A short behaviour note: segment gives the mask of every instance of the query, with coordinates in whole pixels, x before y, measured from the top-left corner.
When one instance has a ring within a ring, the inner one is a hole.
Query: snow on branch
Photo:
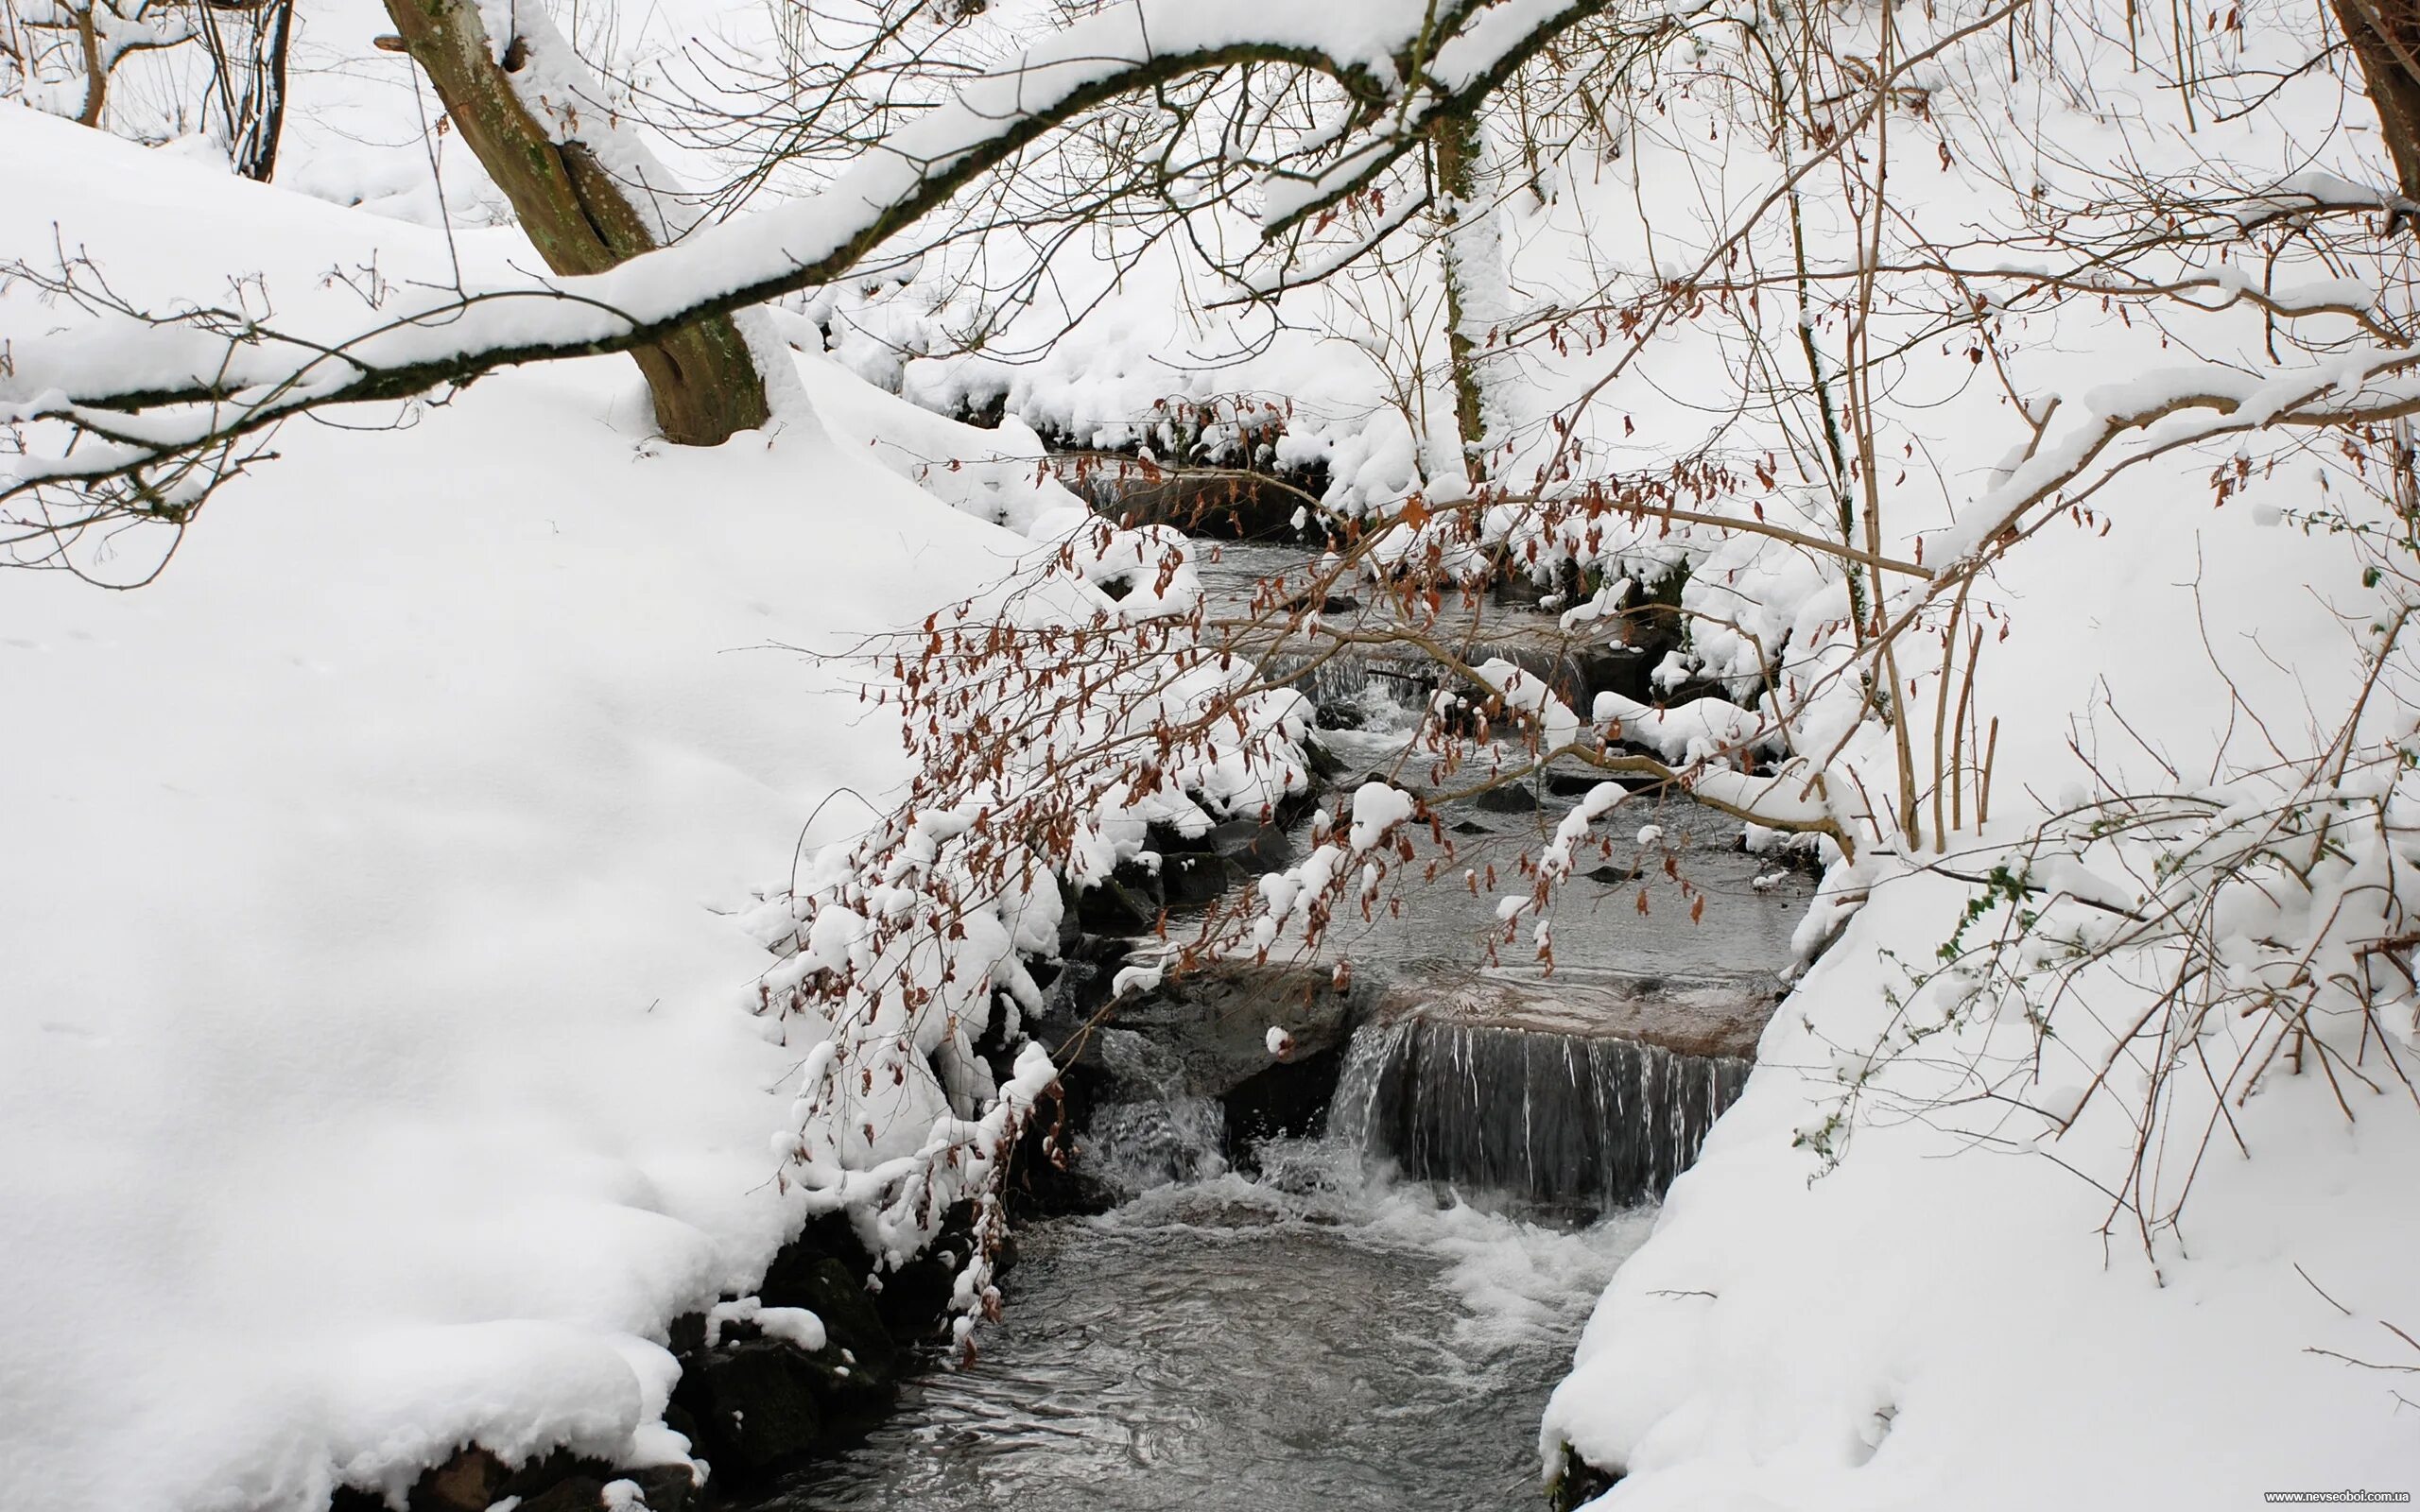
[[[971,1205],[977,1246],[959,1285],[959,1339],[996,1304],[988,1271],[1005,1219],[996,1190],[1009,1156],[1058,1073],[1047,1051],[1027,1040],[1001,1079],[985,1055],[1018,1045],[1024,1017],[1044,1007],[1031,963],[1056,961],[1068,899],[1113,882],[1121,865],[1157,866],[1154,835],[1200,836],[1229,817],[1269,820],[1281,803],[1308,792],[1307,702],[1291,689],[1254,687],[1245,663],[1201,642],[1201,591],[1185,539],[1165,528],[1119,529],[1071,507],[1034,522],[1035,551],[1001,589],[933,616],[919,629],[856,648],[877,664],[866,701],[898,711],[914,777],[906,803],[860,839],[821,851],[792,894],[770,904],[790,954],[761,984],[766,1010],[804,1020],[815,1042],[798,1072],[793,1125],[774,1138],[774,1150],[814,1211],[846,1211],[871,1253],[893,1265],[923,1249],[960,1205]]]
[[[2073,406],[2074,417],[2053,429],[2048,415],[2033,441],[2005,467],[1998,481],[1962,512],[1959,523],[1941,538],[1965,567],[1989,544],[2019,529],[2031,510],[2056,496],[2064,507],[2097,490],[2127,468],[2159,455],[2234,435],[2273,428],[2339,428],[2394,420],[2420,410],[2420,350],[2367,347],[2302,366],[2257,371],[2213,364],[2150,373],[2087,390]],[[1927,587],[1934,593],[1962,575],[1945,571]],[[2131,438],[2139,443],[2109,458],[2111,449]]]
[[[148,313],[109,299],[92,269],[63,256],[55,269],[18,263],[0,275],[29,282],[86,318],[61,330],[8,334],[9,364],[0,369],[0,424],[36,432],[0,475],[0,500],[36,490],[148,490],[143,472],[328,404],[408,399],[505,366],[629,349],[666,335],[683,324],[830,282],[988,172],[1081,112],[1157,85],[1243,64],[1280,64],[1329,81],[1331,122],[1264,162],[1242,165],[1264,179],[1267,229],[1272,235],[1352,194],[1418,146],[1430,118],[1463,109],[1564,30],[1606,8],[1606,0],[1469,0],[1443,5],[1377,0],[1333,6],[1271,8],[1240,0],[1135,0],[1086,18],[960,87],[948,101],[890,132],[818,194],[699,230],[680,243],[587,277],[522,276],[458,288],[399,291],[377,318],[349,331],[289,331],[262,317],[226,320]]]

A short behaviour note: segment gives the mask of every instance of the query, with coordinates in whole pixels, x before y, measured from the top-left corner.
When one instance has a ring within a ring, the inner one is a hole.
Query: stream
[[[1340,919],[1325,953],[1431,992],[1479,969],[1516,1007],[1493,1019],[1400,1019],[1353,1027],[1326,1113],[1312,1133],[1279,1134],[1239,1155],[1217,1097],[1177,1088],[1102,1106],[1079,1144],[1079,1166],[1125,1199],[1104,1213],[1026,1222],[1004,1281],[1005,1318],[978,1333],[979,1359],[913,1380],[887,1421],[845,1455],[800,1473],[762,1512],[1006,1512],[1533,1511],[1543,1505],[1536,1425],[1598,1295],[1651,1226],[1656,1199],[1747,1074],[1741,1048],[1678,1054],[1614,1036],[1586,1015],[1646,1004],[1640,1021],[1689,1021],[1718,1000],[1760,1025],[1810,888],[1804,877],[1737,850],[1738,825],[1684,799],[1638,797],[1618,808],[1557,906],[1556,976],[1543,979],[1525,944],[1491,955],[1495,893],[1441,884],[1366,922]],[[1321,738],[1351,784],[1371,773],[1420,782],[1404,751],[1428,695],[1415,669],[1375,656],[1320,669]],[[1461,866],[1505,866],[1544,839],[1595,777],[1583,773],[1442,808]],[[1599,646],[1571,657],[1551,614],[1491,609],[1484,637],[1537,665],[1572,669],[1573,696],[1610,665],[1622,677],[1643,670]],[[1232,545],[1201,570],[1213,595],[1247,603],[1259,577],[1302,571],[1298,548]],[[1136,1086],[1166,1055],[1128,1027],[1104,1032],[1102,1054]],[[1597,980],[1599,998],[1558,985]],[[1241,1028],[1256,1048],[1265,1016]]]
[[[1618,1263],[1646,1236],[1652,1210],[1633,1209],[1581,1229],[1556,1228],[1463,1203],[1421,1184],[1363,1177],[1353,1153],[1320,1140],[1264,1146],[1260,1178],[1231,1175],[1152,1190],[1101,1217],[1049,1219],[1022,1228],[1003,1321],[981,1333],[982,1355],[972,1367],[932,1372],[908,1387],[895,1415],[859,1447],[794,1486],[780,1508],[1054,1512],[1338,1512],[1381,1508],[1536,1510],[1541,1504],[1536,1423],[1590,1309]]]

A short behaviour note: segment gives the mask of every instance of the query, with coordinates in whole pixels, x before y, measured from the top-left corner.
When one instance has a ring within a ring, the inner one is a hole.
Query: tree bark
[[[195,8],[199,39],[212,62],[210,94],[224,124],[230,160],[238,175],[258,181],[271,181],[282,135],[296,0],[205,0]]]
[[[569,275],[596,274],[659,245],[649,218],[587,144],[573,135],[560,142],[531,112],[514,89],[513,77],[527,58],[520,39],[508,39],[499,64],[474,0],[387,0],[388,11],[407,51],[428,77],[455,129],[511,203],[533,245],[554,272]],[[631,349],[650,387],[658,424],[666,439],[682,444],[717,445],[737,431],[762,426],[769,413],[763,377],[731,315],[717,315],[685,324],[656,342]]]
[[[1449,369],[1463,465],[1470,483],[1475,487],[1485,481],[1485,416],[1478,366],[1478,344],[1470,330],[1472,292],[1464,259],[1467,252],[1465,216],[1488,213],[1477,207],[1477,163],[1480,150],[1476,116],[1464,113],[1441,114],[1430,127],[1442,231],[1441,249]]]
[[[2405,198],[2420,202],[2420,5],[2411,0],[2332,0],[2332,8],[2356,54]]]
[[[257,13],[253,53],[257,68],[255,114],[243,137],[236,166],[241,175],[265,183],[272,179],[283,130],[296,0],[273,0]]]
[[[78,118],[78,124],[91,128],[98,128],[104,112],[110,69],[99,43],[99,25],[92,8],[101,0],[89,0],[84,9],[74,12],[76,28],[86,73],[86,92],[84,105]]]

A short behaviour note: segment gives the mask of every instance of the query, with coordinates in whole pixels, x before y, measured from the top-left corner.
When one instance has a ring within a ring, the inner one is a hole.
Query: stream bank
[[[1264,818],[1238,818],[1078,897],[1044,1009],[1025,1025],[1063,1065],[1060,1099],[1076,1158],[1062,1165],[1030,1140],[1011,1185],[1018,1219],[1005,1319],[977,1336],[982,1355],[967,1369],[940,1369],[938,1341],[962,1237],[879,1278],[838,1220],[817,1223],[784,1251],[750,1306],[811,1314],[827,1341],[814,1349],[745,1315],[678,1319],[668,1341],[682,1369],[666,1418],[716,1470],[710,1484],[555,1460],[516,1470],[468,1448],[413,1488],[418,1512],[477,1512],[510,1495],[527,1512],[585,1512],[625,1479],[659,1512],[733,1505],[790,1512],[827,1507],[1252,1508],[1261,1512],[1401,1505],[1527,1508],[1539,1504],[1535,1423],[1592,1304],[1744,1077],[1809,888],[1806,877],[1738,848],[1736,824],[1682,799],[1638,795],[1602,826],[1608,841],[1560,897],[1556,971],[1506,960],[1492,885],[1421,887],[1367,920],[1341,920],[1309,960],[1219,962],[1098,1016],[1110,982],[1166,910],[1179,918],[1307,853],[1314,798]],[[1409,747],[1438,671],[1376,645],[1325,662],[1305,684],[1320,713],[1322,765],[1345,791],[1374,776],[1419,787]],[[1645,648],[1588,642],[1537,609],[1491,602],[1469,625],[1465,650],[1533,668],[1578,708],[1596,691],[1645,690]],[[1432,806],[1474,876],[1534,850],[1599,777],[1578,770]],[[1214,594],[1249,600],[1262,577],[1302,570],[1298,547],[1226,546],[1203,573]]]
[[[1736,823],[1680,798],[1636,797],[1615,814],[1600,864],[1573,878],[1558,906],[1557,971],[1499,961],[1493,890],[1430,885],[1366,921],[1341,921],[1311,959],[1215,962],[1102,1013],[1110,981],[1164,910],[1175,919],[1303,855],[1313,843],[1309,804],[1262,821],[1237,820],[1087,893],[1030,1033],[1055,1051],[1075,1157],[1065,1167],[1027,1160],[1004,1320],[983,1331],[973,1364],[908,1378],[894,1412],[852,1448],[798,1472],[756,1512],[867,1508],[1318,1512],[1405,1506],[1522,1510],[1542,1505],[1536,1423],[1591,1307],[1746,1075],[1812,884],[1802,873],[1739,849]],[[1395,777],[1438,675],[1380,649],[1328,662],[1311,686],[1325,764],[1346,791],[1372,773]],[[1433,805],[1475,868],[1535,849],[1598,778],[1557,772],[1520,787]],[[1492,606],[1471,638],[1548,676],[1570,702],[1644,679],[1636,649],[1575,645],[1549,613]],[[1302,566],[1296,547],[1228,546],[1203,571],[1213,595],[1248,600],[1262,578]]]

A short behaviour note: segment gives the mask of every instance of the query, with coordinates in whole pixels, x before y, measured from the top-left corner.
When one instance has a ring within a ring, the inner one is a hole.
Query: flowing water
[[[1738,821],[1676,795],[1631,795],[1594,828],[1593,842],[1578,847],[1574,873],[1554,900],[1552,942],[1558,973],[1583,976],[1593,972],[1772,979],[1791,957],[1791,938],[1813,890],[1811,879],[1775,860],[1740,850]],[[1495,911],[1501,896],[1530,887],[1518,868],[1521,854],[1536,855],[1584,788],[1515,795],[1525,806],[1512,811],[1470,799],[1434,804],[1456,850],[1438,884],[1403,889],[1399,909],[1379,912],[1369,921],[1340,916],[1332,926],[1329,953],[1366,962],[1534,965],[1533,923],[1527,919],[1510,941]],[[1418,763],[1401,761],[1401,726],[1375,725],[1360,731],[1322,731],[1322,741],[1357,774],[1363,770],[1419,786],[1426,772]],[[1478,885],[1456,885],[1464,870]]]
[[[1737,1096],[1750,1066],[1744,1059],[1683,1056],[1619,1038],[1571,1036],[1409,1018],[1356,1031],[1329,1119],[1345,1146],[1390,1158],[1407,1176],[1469,1184],[1478,1190],[1519,1193],[1536,1204],[1592,1213],[1656,1200],[1693,1159],[1719,1112]]]
[[[1324,1142],[1281,1142],[1265,1151],[1259,1179],[1231,1174],[1152,1190],[1102,1217],[1052,1219],[1021,1229],[1004,1321],[984,1331],[977,1363],[911,1383],[898,1412],[859,1448],[792,1486],[778,1507],[931,1512],[1357,1512],[1361,1509],[1479,1512],[1541,1506],[1536,1423],[1591,1306],[1617,1263],[1645,1237],[1648,1210],[1628,1211],[1583,1228],[1554,1228],[1466,1204],[1436,1188],[1365,1178],[1347,1151]]]
[[[1228,1169],[1222,1105],[1185,1090],[1167,1053],[1129,1029],[1104,1030],[1101,1054],[1127,1085],[1159,1091],[1098,1108],[1079,1157],[1086,1172],[1129,1198],[1106,1215],[1039,1220],[1020,1228],[1002,1321],[978,1333],[979,1360],[911,1382],[897,1411],[859,1447],[792,1483],[768,1512],[1491,1512],[1541,1506],[1536,1424],[1597,1296],[1650,1226],[1651,1207],[1746,1076],[1744,1059],[1685,1056],[1538,1020],[1513,1023],[1409,1017],[1357,1029],[1322,1139],[1269,1141],[1250,1175]],[[1556,908],[1558,979],[1616,973],[1648,997],[1765,1000],[1808,892],[1804,881],[1736,848],[1737,825],[1685,801],[1640,799],[1618,809]],[[1339,919],[1331,952],[1413,980],[1490,961],[1535,974],[1531,940],[1503,941],[1488,877],[1548,836],[1584,782],[1443,805],[1469,886],[1430,886],[1365,922]],[[1422,784],[1425,758],[1407,749],[1435,672],[1371,658],[1333,662],[1311,689],[1349,782],[1369,772]],[[1203,571],[1214,593],[1246,603],[1258,577],[1302,569],[1293,547],[1236,547]],[[1549,617],[1511,614],[1506,648],[1527,663],[1560,666]]]
[[[1766,979],[1790,957],[1790,940],[1812,889],[1805,875],[1738,848],[1739,823],[1675,794],[1632,796],[1600,821],[1554,906],[1552,942],[1557,970]],[[1454,850],[1438,885],[1408,890],[1396,906],[1365,922],[1341,915],[1333,923],[1327,954],[1363,961],[1530,967],[1536,960],[1530,922],[1509,942],[1495,912],[1503,892],[1527,890],[1518,861],[1549,841],[1565,812],[1603,776],[1574,764],[1523,786],[1434,804]],[[1339,764],[1345,790],[1373,776],[1429,794],[1471,788],[1494,764],[1517,767],[1529,759],[1515,745],[1461,746],[1450,772],[1415,737],[1442,676],[1439,666],[1415,650],[1376,644],[1324,659],[1298,685],[1321,710],[1320,742]],[[1455,623],[1465,660],[1502,656],[1544,675],[1583,717],[1611,668],[1606,632],[1563,631],[1554,614],[1489,602],[1475,624]],[[1309,576],[1303,547],[1268,543],[1224,543],[1196,559],[1207,594],[1224,612],[1242,614],[1266,582],[1298,593]],[[1329,618],[1365,630],[1392,623],[1382,599],[1373,594],[1358,609]],[[1476,885],[1454,885],[1465,869]]]

